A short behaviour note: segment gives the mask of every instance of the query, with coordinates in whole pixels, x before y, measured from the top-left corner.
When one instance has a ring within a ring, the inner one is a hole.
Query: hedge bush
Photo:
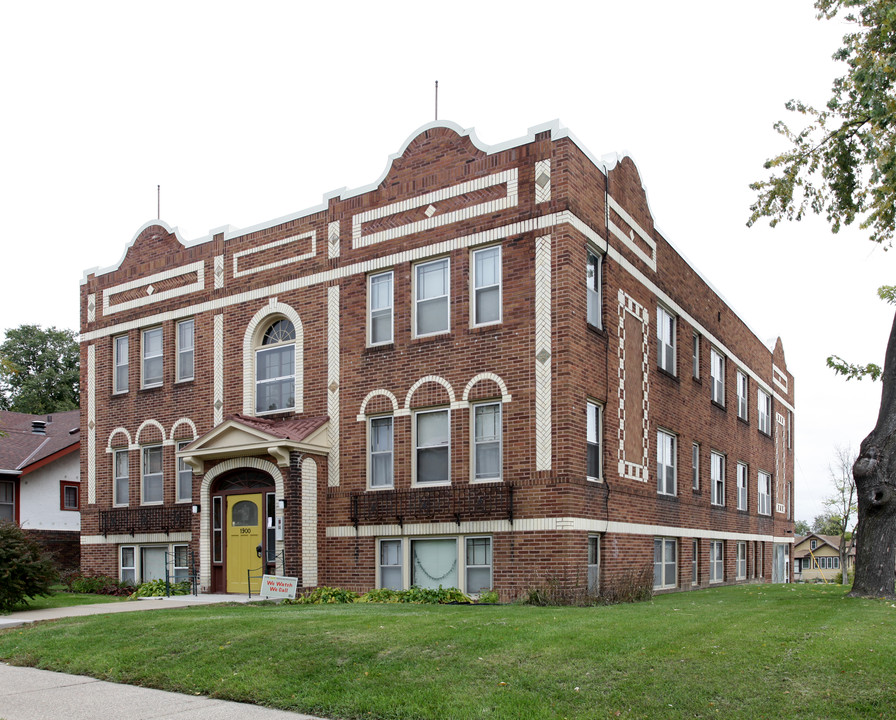
[[[29,599],[39,596],[51,595],[50,586],[56,582],[58,576],[51,558],[36,541],[31,538],[16,524],[7,522],[0,524],[0,613],[8,613],[19,606],[26,606]]]

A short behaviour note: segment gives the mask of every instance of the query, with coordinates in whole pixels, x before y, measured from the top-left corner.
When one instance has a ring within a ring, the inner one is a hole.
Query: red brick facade
[[[632,571],[658,572],[657,589],[691,589],[694,539],[698,540],[697,585],[789,577],[793,498],[793,386],[780,341],[771,352],[655,229],[636,166],[627,157],[611,165],[594,160],[566,131],[547,125],[514,142],[489,148],[455,126],[432,124],[411,138],[374,186],[329,197],[321,207],[244,231],[226,231],[186,245],[164,223],[150,223],[139,232],[119,266],[87,273],[81,292],[82,363],[82,479],[82,566],[134,578],[156,574],[162,548],[182,562],[192,549],[203,587],[234,590],[243,565],[227,564],[241,541],[226,536],[241,523],[227,514],[240,497],[260,496],[261,542],[271,561],[268,570],[298,577],[304,586],[326,584],[365,590],[378,585],[451,584],[472,592],[490,586],[508,599],[547,581],[579,586],[594,580],[610,586]],[[294,333],[288,337],[264,334],[279,319]],[[694,487],[692,459],[696,443],[700,466]],[[658,326],[667,338],[661,362]],[[658,482],[658,451],[667,468]],[[272,410],[258,412],[261,396]]]

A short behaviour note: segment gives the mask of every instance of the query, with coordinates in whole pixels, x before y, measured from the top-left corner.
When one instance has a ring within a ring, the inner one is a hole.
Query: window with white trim
[[[411,584],[423,588],[436,589],[440,587],[458,587],[458,539],[451,538],[410,539],[411,555]]]
[[[473,419],[473,458],[474,480],[500,480],[502,476],[502,407],[500,402],[489,402],[472,405]]]
[[[747,571],[746,542],[738,540],[736,548],[736,579],[741,580],[746,579]]]
[[[737,399],[737,414],[740,419],[748,420],[748,378],[744,373],[739,370],[736,373]]]
[[[586,455],[587,469],[587,480],[598,481],[602,480],[602,406],[596,403],[588,401],[587,406],[586,429],[586,442],[587,448]]]
[[[814,539],[810,540],[810,549],[814,551],[817,547],[818,543],[818,541]]]
[[[442,333],[449,331],[449,261],[447,257],[415,265],[415,299],[414,308],[415,338]]]
[[[162,461],[163,453],[162,444],[142,447],[142,462],[141,504],[160,504],[164,501],[163,467]]]
[[[401,591],[403,589],[402,540],[398,539],[384,539],[379,541],[379,588]]]
[[[699,540],[695,538],[692,542],[692,585],[699,585]]]
[[[182,545],[174,545],[172,555],[173,567],[172,582],[182,582],[190,580],[189,563],[189,546],[184,544]]]
[[[133,546],[121,546],[119,550],[120,554],[120,574],[119,576],[121,581],[135,585],[137,584],[136,563],[136,548]]]
[[[721,506],[725,506],[725,457],[721,454],[714,451],[711,454],[711,465],[710,469],[711,479],[711,504]]]
[[[760,431],[768,435],[771,435],[771,415],[772,409],[771,400],[771,396],[760,387],[758,390],[758,426]]]
[[[415,484],[446,484],[450,482],[450,429],[449,410],[445,408],[434,410],[422,410],[414,413],[414,423],[415,463],[414,462]]]
[[[723,355],[714,348],[711,348],[710,354],[711,366],[711,397],[712,401],[722,406],[725,406],[725,359]]]
[[[194,379],[194,334],[195,322],[193,318],[176,323],[176,342],[177,346],[176,351],[176,377],[178,382],[190,380]]]
[[[129,368],[128,335],[121,335],[113,338],[113,393],[124,393],[128,392],[129,386]]]
[[[663,307],[657,306],[657,332],[658,366],[665,371],[673,375],[676,375],[676,356],[675,349],[676,327],[676,318]]]
[[[212,500],[212,559],[214,563],[219,563],[223,562],[223,496],[215,496]]]
[[[255,382],[255,409],[257,414],[292,410],[295,406],[295,349],[296,331],[293,323],[284,317],[270,323],[261,340],[261,345],[255,352],[256,377]]]
[[[478,326],[499,323],[502,318],[502,287],[501,246],[497,245],[473,251],[472,255],[473,275],[473,325]]]
[[[394,277],[393,270],[368,276],[368,305],[369,309],[368,326],[368,342],[370,346],[392,343],[394,330],[393,321],[393,310],[394,298],[393,289]]]
[[[758,513],[762,515],[771,515],[771,474],[759,470],[758,477]]]
[[[699,380],[700,376],[700,336],[697,332],[693,334],[692,349],[692,373],[694,378]]]
[[[748,468],[746,464],[739,462],[737,464],[737,509],[745,511],[748,510]]]
[[[676,454],[675,450],[676,440],[674,435],[660,429],[657,434],[657,493],[667,495],[676,495],[677,491],[676,482]]]
[[[0,522],[15,522],[15,484],[11,481],[2,480],[0,483]]]
[[[127,506],[129,503],[129,454],[127,449],[118,449],[113,452],[113,505],[118,506]]]
[[[699,443],[693,443],[692,448],[692,489],[696,491],[700,489],[700,482],[699,478],[700,468],[700,447]]]
[[[654,589],[660,589],[676,587],[677,583],[677,541],[673,538],[654,538]]]
[[[146,388],[161,386],[163,382],[163,331],[160,326],[142,331],[142,378],[141,387]]]
[[[587,579],[587,588],[589,593],[596,594],[599,592],[600,582],[600,535],[588,535],[588,540]]]
[[[724,542],[714,540],[710,542],[710,583],[718,583],[724,581]]]
[[[601,299],[602,293],[602,256],[589,250],[587,254],[586,281],[587,306],[586,311],[588,324],[598,328],[602,328],[602,303]]]
[[[191,467],[185,462],[183,458],[178,457],[176,462],[177,466],[177,474],[176,501],[180,503],[191,502],[192,498],[192,494],[193,472]],[[192,442],[190,440],[177,442],[177,450],[180,451]]]
[[[368,460],[370,488],[392,488],[394,483],[393,472],[393,416],[375,416],[368,419],[369,445],[369,456]]]
[[[465,560],[466,564],[465,585],[467,593],[477,595],[484,591],[489,591],[492,587],[492,537],[467,537],[465,543]]]

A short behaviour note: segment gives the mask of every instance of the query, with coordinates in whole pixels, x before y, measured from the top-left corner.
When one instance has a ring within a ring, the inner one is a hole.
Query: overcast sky
[[[632,156],[641,172],[658,228],[715,286],[764,341],[781,335],[789,368],[796,378],[796,518],[812,520],[830,489],[827,470],[837,444],[857,446],[876,421],[880,384],[844,382],[824,367],[826,355],[838,353],[856,362],[882,361],[893,312],[875,297],[878,285],[894,282],[895,250],[885,254],[856,227],[833,236],[822,220],[745,228],[752,195],[747,185],[762,175],[762,161],[784,147],[771,125],[786,115],[783,104],[793,96],[822,106],[841,67],[830,59],[846,27],[838,21],[816,21],[811,0],[696,1],[408,3],[244,3],[214,2],[95,3],[6,3],[0,11],[0,56],[3,111],[0,120],[0,218],[3,230],[0,330],[26,323],[78,328],[78,284],[85,269],[117,263],[139,226],[156,217],[156,185],[161,185],[161,218],[191,241],[225,224],[243,228],[316,205],[328,191],[377,181],[391,153],[434,114],[433,83],[439,81],[439,117],[475,130],[490,145],[524,135],[529,127],[557,118],[596,156],[622,151]]]

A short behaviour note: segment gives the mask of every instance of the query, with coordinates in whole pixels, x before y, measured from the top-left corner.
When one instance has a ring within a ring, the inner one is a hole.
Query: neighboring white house
[[[60,568],[78,568],[80,555],[80,422],[78,409],[49,415],[37,415],[0,411],[0,522],[11,520],[38,539],[55,557]]]

